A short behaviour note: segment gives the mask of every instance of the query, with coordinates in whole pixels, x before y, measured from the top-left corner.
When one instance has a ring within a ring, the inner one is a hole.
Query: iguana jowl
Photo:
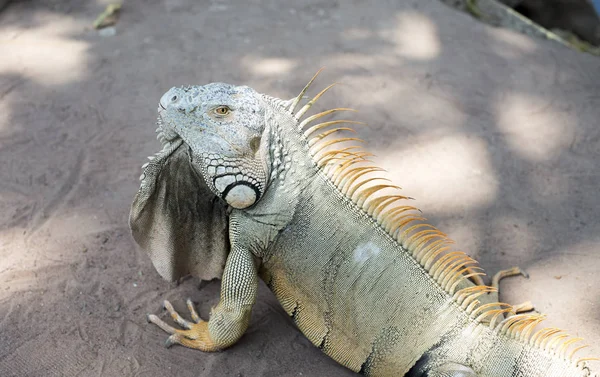
[[[481,274],[475,261],[461,251],[452,251],[448,236],[426,223],[417,209],[408,205],[396,187],[376,176],[382,170],[369,164],[368,154],[353,144],[359,140],[352,136],[336,137],[338,133],[353,130],[340,124],[359,123],[345,120],[317,121],[351,109],[337,108],[305,117],[305,113],[330,86],[301,106],[305,94],[314,77],[296,98],[286,101],[260,94],[248,87],[219,83],[170,89],[160,100],[157,132],[164,148],[143,167],[142,182],[131,209],[130,222],[135,240],[148,251],[156,268],[165,279],[173,280],[189,272],[205,279],[222,277],[221,296],[208,321],[201,320],[188,300],[193,322],[184,320],[165,302],[172,318],[186,330],[175,329],[151,314],[148,319],[172,335],[166,341],[205,351],[217,351],[233,345],[245,332],[256,297],[258,275],[266,282],[287,312],[310,341],[335,360],[353,370],[370,376],[489,377],[519,376],[534,377],[574,377],[593,376],[584,358],[575,358],[578,340],[555,328],[533,330],[544,318],[538,314],[516,314],[513,306],[497,302],[496,289],[478,283]]]

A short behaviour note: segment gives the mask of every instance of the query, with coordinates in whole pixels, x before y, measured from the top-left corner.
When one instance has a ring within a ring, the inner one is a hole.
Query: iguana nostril
[[[175,104],[179,99],[179,95],[178,88],[173,87],[175,88],[172,88],[164,94],[161,98],[159,102],[160,106],[164,109],[166,109],[170,106]]]

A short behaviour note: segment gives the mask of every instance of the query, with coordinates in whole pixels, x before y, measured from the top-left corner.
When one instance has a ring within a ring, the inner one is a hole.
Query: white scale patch
[[[359,244],[354,251],[353,257],[355,262],[360,263],[364,262],[370,258],[379,254],[381,250],[378,246],[373,243],[374,242],[369,241],[369,242],[363,244]]]
[[[254,204],[257,200],[255,191],[251,188],[247,186],[243,185],[238,185],[230,190],[225,199],[228,204],[237,209],[241,209],[246,208]]]
[[[227,187],[227,186],[236,181],[235,177],[231,175],[227,175],[227,176],[220,177],[215,180],[215,186],[220,193],[222,193]]]

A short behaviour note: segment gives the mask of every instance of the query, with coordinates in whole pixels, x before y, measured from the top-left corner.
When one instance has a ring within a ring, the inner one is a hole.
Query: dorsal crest
[[[357,111],[350,108],[335,108],[305,116],[318,99],[336,84],[331,84],[304,103],[305,95],[319,74],[322,68],[311,79],[297,96],[289,101],[281,102],[297,121],[297,130],[304,139],[315,166],[337,189],[350,202],[363,211],[409,254],[473,321],[487,326],[497,334],[508,337],[553,354],[581,368],[585,368],[585,362],[597,358],[575,358],[576,352],[588,346],[574,346],[582,338],[575,338],[556,328],[535,329],[546,317],[539,314],[517,314],[512,306],[503,302],[483,303],[478,300],[479,296],[498,291],[493,287],[484,285],[482,278],[485,274],[476,261],[464,252],[452,249],[454,242],[445,234],[427,222],[419,209],[407,203],[410,198],[401,194],[398,187],[383,176],[384,170],[378,167],[368,158],[374,156],[360,147],[362,140],[355,136],[355,132],[349,125],[365,123],[346,119],[319,121],[332,115]],[[475,282],[474,286],[463,287],[467,279]]]

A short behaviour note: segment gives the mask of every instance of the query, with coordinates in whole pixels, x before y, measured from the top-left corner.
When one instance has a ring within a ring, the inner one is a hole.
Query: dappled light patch
[[[568,147],[574,136],[574,131],[572,117],[565,109],[564,105],[550,103],[546,98],[536,95],[528,94],[511,93],[511,96],[499,97],[494,105],[499,129],[503,134],[512,149],[523,158],[532,161],[539,161],[552,158],[558,150]]]
[[[396,51],[402,56],[417,60],[430,60],[435,58],[440,54],[441,48],[437,27],[431,19],[417,12],[402,12],[397,17],[397,25],[395,29],[381,32],[381,36],[387,39],[394,41],[396,45]]]
[[[496,54],[508,59],[517,58],[523,54],[531,54],[539,47],[532,38],[523,35],[510,30],[502,29],[493,29],[493,32],[486,30],[486,34],[488,34],[491,43],[491,47]]]
[[[75,82],[84,78],[88,70],[88,42],[73,39],[69,34],[79,33],[84,29],[85,23],[81,20],[63,19],[58,23],[47,23],[48,19],[57,17],[47,13],[41,13],[35,17],[42,23],[30,28],[22,29],[18,27],[8,26],[1,31],[2,36],[6,38],[0,45],[2,50],[2,59],[0,59],[0,74],[21,74],[28,79],[45,86],[66,84]]]
[[[498,182],[493,168],[490,161],[485,143],[476,137],[457,134],[438,137],[434,135],[428,136],[423,135],[420,140],[409,146],[397,141],[398,149],[393,145],[384,153],[378,155],[381,165],[390,170],[391,181],[400,183],[407,195],[416,196],[418,206],[427,212],[440,213],[447,213],[466,210],[488,205],[496,199]]]
[[[297,63],[290,59],[280,58],[264,58],[253,55],[248,55],[241,60],[241,64],[248,70],[255,75],[273,77],[279,77],[291,73],[293,69],[297,67]]]

